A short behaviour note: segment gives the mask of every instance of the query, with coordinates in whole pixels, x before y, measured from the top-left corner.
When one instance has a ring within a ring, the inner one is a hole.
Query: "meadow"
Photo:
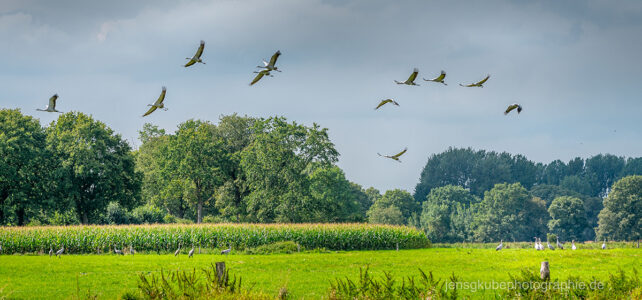
[[[602,250],[587,249],[556,251],[539,251],[514,247],[510,248],[502,250],[467,248],[441,248],[364,251],[307,251],[289,254],[247,255],[233,251],[228,257],[217,254],[197,254],[192,258],[188,258],[185,251],[179,256],[152,253],[118,256],[112,254],[64,255],[60,258],[43,255],[0,255],[0,295],[9,298],[30,298],[69,299],[89,292],[103,299],[114,299],[126,292],[136,290],[139,274],[152,274],[164,270],[198,270],[209,267],[213,262],[225,261],[232,274],[242,277],[244,287],[276,296],[281,287],[287,287],[291,299],[318,299],[327,295],[331,280],[338,278],[359,279],[359,269],[368,266],[372,275],[381,276],[385,270],[395,276],[418,275],[418,267],[440,279],[448,279],[453,273],[460,281],[476,283],[506,282],[510,280],[509,274],[516,275],[525,269],[538,272],[541,261],[550,261],[551,278],[563,280],[571,276],[577,276],[584,280],[596,279],[605,280],[620,269],[632,276],[634,268],[642,269],[642,250],[635,248],[626,248]],[[461,291],[465,295],[480,297],[492,297],[497,291],[489,290],[470,289]]]

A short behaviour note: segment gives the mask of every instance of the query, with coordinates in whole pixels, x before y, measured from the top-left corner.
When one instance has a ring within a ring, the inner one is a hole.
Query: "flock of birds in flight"
[[[263,59],[263,65],[256,67],[262,70],[252,72],[257,74],[249,85],[251,86],[255,84],[265,77],[273,77],[271,71],[281,72],[276,65],[278,59],[281,54],[281,51],[276,51],[268,62]],[[167,88],[163,86],[161,93],[157,100],[152,104],[147,105],[151,107],[141,117],[145,117],[160,109],[166,110],[164,103]],[[201,40],[198,48],[196,52],[191,58],[187,56],[188,62],[183,66],[187,68],[198,63],[206,64],[201,58],[205,46],[205,42]],[[417,78],[419,71],[416,67],[408,78],[408,79],[402,82],[394,80],[396,84],[402,85],[419,86],[415,81]],[[59,95],[55,94],[49,100],[48,106],[44,109],[36,109],[39,111],[62,113],[56,109],[56,103]],[[444,80],[446,76],[446,72],[442,70],[438,77],[431,79],[427,79],[423,78],[423,81],[440,83],[447,86]],[[483,80],[468,84],[458,84],[463,87],[478,87],[483,88],[483,84],[490,79],[490,75],[487,75]],[[407,147],[399,153],[392,155],[384,155],[377,153],[380,156],[401,162],[400,157],[408,151]],[[515,103],[508,106],[504,112],[505,116],[515,109],[519,115],[522,110],[522,105]],[[399,107],[399,103],[392,99],[384,99],[375,107],[375,111],[388,103]]]

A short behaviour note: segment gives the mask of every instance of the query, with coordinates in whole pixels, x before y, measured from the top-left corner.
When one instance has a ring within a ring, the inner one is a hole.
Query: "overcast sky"
[[[96,1],[0,0],[0,108],[20,108],[23,113],[37,117],[46,126],[58,116],[34,110],[45,106],[49,97],[57,92],[59,111],[82,111],[107,124],[136,147],[138,132],[147,121],[173,132],[179,123],[191,118],[217,121],[220,115],[236,113],[258,117],[281,115],[308,126],[315,122],[326,128],[341,155],[339,164],[350,181],[382,190],[401,188],[412,192],[427,158],[452,146],[518,153],[540,163],[608,153],[630,157],[642,156],[642,1],[406,1],[271,0],[225,1],[122,0]],[[278,50],[283,53],[277,65],[284,71],[249,87],[255,66]],[[392,80],[405,80],[415,66],[420,70],[419,77],[432,78],[445,69],[447,86],[419,80],[420,86],[399,86]],[[140,117],[158,96],[162,86],[167,86],[166,111],[158,111],[147,118]],[[183,68],[184,58],[193,55],[200,40],[205,40],[204,64]],[[378,157],[376,153],[395,154],[405,147],[409,149],[400,163]],[[492,76],[483,88],[462,88],[458,84],[480,81],[487,73]],[[502,115],[507,105],[517,102],[524,106],[521,114]],[[401,107],[385,106],[378,111],[372,110],[381,99],[395,98]]]

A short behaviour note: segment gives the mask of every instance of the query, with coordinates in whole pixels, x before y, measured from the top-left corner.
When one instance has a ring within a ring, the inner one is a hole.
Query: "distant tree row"
[[[517,240],[526,240],[552,232],[564,239],[586,240],[596,238],[631,239],[640,234],[641,200],[640,176],[628,176],[642,173],[642,160],[638,158],[625,159],[611,155],[599,155],[586,159],[576,158],[566,163],[555,161],[547,165],[532,162],[520,155],[452,148],[429,158],[414,194],[397,189],[380,192],[373,188],[365,189],[347,180],[343,171],[335,165],[339,156],[325,129],[315,124],[306,126],[278,117],[264,119],[234,115],[222,116],[217,124],[199,120],[189,120],[178,125],[173,134],[147,123],[138,134],[142,145],[136,150],[104,124],[83,113],[65,113],[44,129],[37,120],[16,110],[0,110],[0,225],[77,224],[112,224],[178,222],[365,222],[409,225],[423,228],[434,242]]]
[[[472,149],[450,148],[444,152],[430,156],[421,174],[419,182],[416,186],[414,196],[416,201],[423,202],[432,189],[447,185],[460,186],[469,190],[474,195],[481,197],[497,183],[519,183],[528,190],[537,185],[553,185],[591,197],[606,197],[612,184],[619,179],[628,175],[642,175],[642,157],[627,159],[608,154],[600,154],[587,159],[575,158],[566,163],[556,160],[549,164],[535,163],[520,155],[513,155],[506,153],[489,152],[482,150],[476,151]]]

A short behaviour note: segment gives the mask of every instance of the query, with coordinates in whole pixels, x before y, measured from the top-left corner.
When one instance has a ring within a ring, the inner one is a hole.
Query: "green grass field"
[[[462,281],[475,282],[508,281],[509,273],[516,274],[524,268],[537,271],[541,261],[549,260],[552,278],[565,279],[570,276],[579,276],[587,281],[593,276],[603,280],[620,268],[630,274],[635,266],[642,270],[642,249],[581,250],[549,251],[538,252],[532,249],[508,249],[497,252],[491,249],[433,248],[428,249],[392,251],[363,251],[258,255],[234,255],[225,256],[209,254],[196,255],[192,260],[183,255],[177,257],[167,254],[161,255],[151,254],[130,256],[100,255],[66,255],[61,258],[30,255],[0,255],[0,296],[11,298],[37,298],[60,299],[71,298],[77,295],[77,288],[83,295],[89,289],[103,299],[115,299],[125,291],[137,289],[137,274],[167,270],[188,270],[204,268],[217,261],[225,261],[233,274],[242,275],[244,286],[276,295],[280,287],[287,286],[292,299],[317,299],[327,294],[330,280],[337,277],[358,279],[359,268],[369,265],[372,273],[377,276],[386,270],[397,276],[418,275],[417,268],[432,272],[437,278],[445,279],[453,273]],[[492,291],[463,292],[477,296],[491,295]]]

